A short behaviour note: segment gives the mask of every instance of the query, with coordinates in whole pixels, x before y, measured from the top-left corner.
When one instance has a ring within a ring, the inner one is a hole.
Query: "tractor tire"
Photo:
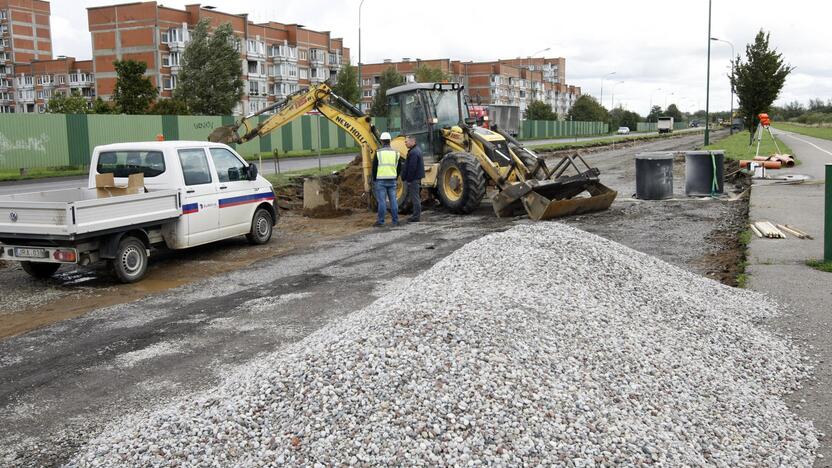
[[[19,262],[23,270],[32,277],[38,279],[46,279],[52,277],[57,270],[61,267],[61,263],[51,263],[29,262]]]
[[[456,214],[467,214],[477,210],[486,192],[486,176],[481,166],[474,156],[466,153],[451,153],[444,156],[440,163],[437,178],[437,192],[441,205]]]

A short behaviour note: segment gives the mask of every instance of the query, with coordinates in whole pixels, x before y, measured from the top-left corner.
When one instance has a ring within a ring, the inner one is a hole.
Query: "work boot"
[[[420,219],[419,218],[415,218],[411,217],[406,220],[410,223],[419,223],[420,221]]]
[[[399,227],[400,225],[400,223],[399,222],[396,222],[392,223],[392,226],[395,227]]]
[[[377,222],[373,224],[373,227],[378,227],[376,228],[384,227],[384,223],[381,223]]]

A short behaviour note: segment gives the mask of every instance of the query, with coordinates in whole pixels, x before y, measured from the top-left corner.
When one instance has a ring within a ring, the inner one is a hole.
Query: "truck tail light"
[[[73,250],[56,250],[53,255],[53,257],[56,261],[65,262],[69,262],[74,263],[77,259],[76,252]]]

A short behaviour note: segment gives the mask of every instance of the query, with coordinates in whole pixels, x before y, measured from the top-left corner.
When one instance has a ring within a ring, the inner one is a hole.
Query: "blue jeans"
[[[389,197],[390,209],[393,223],[396,224],[399,222],[396,192],[397,183],[396,179],[377,179],[374,184],[375,196],[378,204],[377,221],[380,224],[384,224],[384,220],[387,209],[387,200]]]

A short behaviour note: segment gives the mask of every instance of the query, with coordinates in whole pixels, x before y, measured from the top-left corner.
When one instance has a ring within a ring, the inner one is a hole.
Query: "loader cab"
[[[398,135],[414,135],[424,155],[441,155],[444,151],[444,140],[442,136],[442,129],[451,127],[467,120],[467,108],[462,105],[461,98],[462,87],[457,83],[412,83],[387,90],[388,110],[388,130],[394,137]]]

